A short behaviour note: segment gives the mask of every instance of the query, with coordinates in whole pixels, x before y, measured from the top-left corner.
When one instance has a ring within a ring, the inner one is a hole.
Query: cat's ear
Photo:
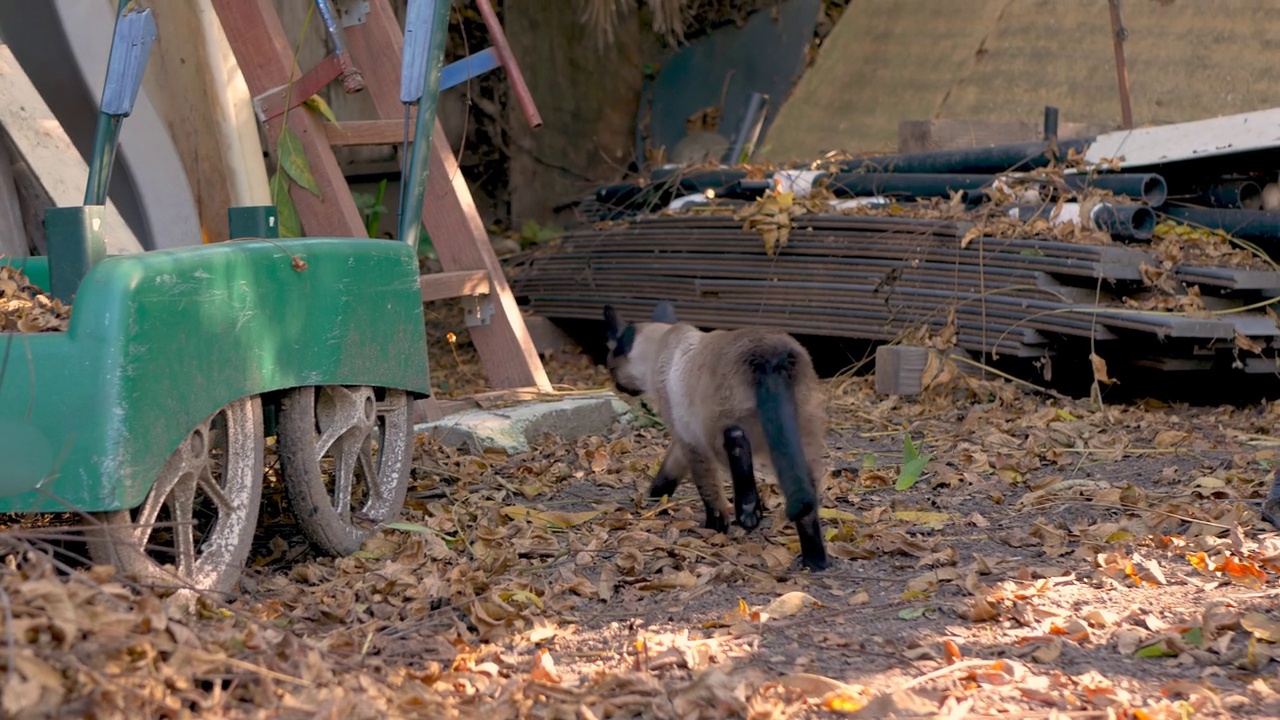
[[[610,305],[605,305],[603,312],[604,317],[607,327],[606,331],[608,340],[616,342],[622,335],[625,328],[625,324],[618,315],[615,309]]]
[[[652,314],[652,321],[673,324],[678,322],[674,306],[670,301],[661,301],[655,307]]]

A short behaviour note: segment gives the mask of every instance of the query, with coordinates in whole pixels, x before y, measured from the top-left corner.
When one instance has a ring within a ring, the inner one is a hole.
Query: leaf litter
[[[761,482],[767,518],[755,532],[702,530],[701,507],[688,483],[664,501],[648,500],[644,491],[665,450],[665,434],[639,402],[627,423],[572,441],[549,436],[535,450],[517,456],[477,455],[420,436],[405,513],[348,558],[316,557],[267,492],[259,543],[237,595],[204,603],[194,616],[172,615],[154,594],[105,568],[62,566],[17,526],[0,533],[8,551],[0,576],[3,637],[0,714],[17,717],[308,717],[683,718],[937,717],[1112,718],[1273,717],[1280,711],[1280,616],[1274,607],[1280,538],[1250,503],[1270,487],[1280,450],[1268,434],[1280,419],[1280,402],[1240,407],[1105,406],[1029,393],[1011,383],[953,372],[918,398],[877,397],[869,377],[829,379],[830,454],[822,517],[834,566],[818,575],[797,570],[795,532],[781,516],[776,486]],[[601,385],[604,372],[579,358],[546,363],[557,383]],[[457,343],[459,369],[469,363],[465,339]]]

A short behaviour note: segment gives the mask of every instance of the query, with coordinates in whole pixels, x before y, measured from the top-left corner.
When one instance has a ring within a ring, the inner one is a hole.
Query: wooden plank
[[[327,141],[321,122],[313,112],[294,110],[287,114],[288,127],[298,136],[320,190],[320,197],[291,182],[290,194],[303,221],[303,233],[310,236],[367,237],[367,232],[350,190]],[[293,60],[293,54],[271,0],[212,0],[222,24],[229,44],[239,62],[251,95],[255,97],[269,90],[286,84],[300,75]],[[263,125],[270,153],[274,154],[284,118],[276,117]]]
[[[423,219],[445,271],[485,269],[491,274],[494,311],[489,325],[470,328],[470,333],[492,388],[533,387],[549,391],[551,386],[500,264],[494,253],[475,203],[438,118],[433,129],[428,178],[423,207]],[[358,67],[365,68],[366,90],[382,118],[403,117],[403,107],[399,99],[399,70],[403,39],[403,31],[387,0],[370,0],[366,23],[345,29],[348,47]],[[382,68],[383,72],[374,72],[369,68]]]
[[[1186,122],[1109,132],[1098,136],[1084,154],[1087,163],[1100,163],[1119,157],[1121,168],[1144,166],[1263,150],[1273,150],[1280,146],[1280,107]]]
[[[491,274],[485,270],[468,270],[466,271],[443,272],[420,276],[419,282],[423,301],[427,302],[489,293],[491,289]]]
[[[400,145],[405,139],[405,128],[403,120],[365,120],[363,121],[343,121],[339,124],[327,123],[323,124],[326,137],[330,145],[339,146]],[[410,138],[416,126],[416,118],[411,117],[409,123]]]
[[[227,207],[271,203],[257,122],[245,83],[231,53],[210,0],[195,0],[189,3],[162,3],[151,6],[162,42],[154,44],[143,86],[172,140],[186,174],[206,242],[225,241],[228,237]]]
[[[0,44],[0,124],[7,132],[20,158],[33,173],[57,207],[79,206],[83,204],[88,173],[88,166],[52,112],[19,64],[8,46]],[[124,220],[113,202],[107,200],[105,230],[109,254],[142,252],[141,244]]]
[[[420,423],[429,422],[434,422],[444,417],[446,413],[441,404],[434,396],[430,396],[414,401],[412,407],[412,421],[415,425]]]
[[[920,394],[923,388],[924,380],[923,375],[928,365],[928,360],[932,350],[927,347],[898,345],[882,345],[876,348],[874,375],[875,390],[877,394],[908,397]]]
[[[4,143],[0,143],[0,252],[6,257],[20,258],[29,256],[28,242],[11,159]]]

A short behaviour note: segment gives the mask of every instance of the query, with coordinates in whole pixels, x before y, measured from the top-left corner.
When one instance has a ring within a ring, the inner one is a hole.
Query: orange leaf
[[[943,640],[944,656],[949,663],[954,663],[960,661],[963,656],[959,647],[952,639],[947,639]]]
[[[1252,563],[1241,562],[1229,556],[1217,569],[1224,573],[1233,581],[1254,588],[1258,588],[1265,584],[1267,578],[1266,573],[1259,569]]]
[[[1207,574],[1212,571],[1206,552],[1201,551],[1189,554],[1185,557],[1191,565],[1201,572]]]
[[[563,681],[557,670],[554,661],[549,652],[546,648],[540,648],[534,662],[534,664],[531,674],[532,680],[553,684],[557,684]]]

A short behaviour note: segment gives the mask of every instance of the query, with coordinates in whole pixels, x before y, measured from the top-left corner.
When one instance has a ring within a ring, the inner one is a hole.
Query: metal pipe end
[[[1161,175],[1157,174],[1149,174],[1144,176],[1141,188],[1143,198],[1146,203],[1151,206],[1156,207],[1163,205],[1167,198],[1168,192],[1167,183]]]

